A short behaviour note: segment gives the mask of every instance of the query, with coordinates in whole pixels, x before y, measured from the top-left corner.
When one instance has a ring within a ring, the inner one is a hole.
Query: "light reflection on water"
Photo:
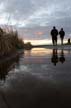
[[[54,71],[58,71],[57,70],[61,72],[63,70],[59,70],[63,68],[65,71],[68,69],[66,67],[66,70],[65,70],[65,66],[68,67],[66,66],[70,66],[71,61],[69,60],[71,59],[70,56],[70,51],[68,50],[59,50],[55,49],[51,50],[53,49],[39,48],[34,48],[36,49],[29,50],[25,50],[23,54],[19,57],[18,57],[17,61],[12,60],[12,63],[11,61],[7,61],[10,63],[4,63],[0,65],[0,72],[1,74],[0,79],[5,80],[6,77],[4,76],[8,76],[11,72],[12,73],[15,75],[15,73],[21,73],[19,74],[23,73],[23,74],[27,72],[28,74],[28,72],[43,78],[43,76],[45,80],[45,75],[47,79],[47,76],[49,80],[51,76],[55,75],[57,73],[54,73]],[[7,73],[10,72],[9,74]],[[50,77],[48,76],[50,75]]]
[[[54,49],[52,50],[52,49],[46,49],[46,48],[36,48],[28,51],[25,51],[23,56],[24,56],[24,61],[23,61],[25,64],[35,64],[36,63],[36,64],[40,64],[41,63],[42,64],[48,63],[49,60],[49,64],[51,59],[51,62],[55,65],[56,65],[56,63],[61,62],[61,63],[64,63],[65,62],[65,56],[69,55],[70,52],[68,50],[57,50],[57,49]],[[50,59],[50,60],[49,59]]]
[[[5,94],[7,101],[11,107],[16,108],[23,108],[25,105],[25,108],[40,108],[38,104],[41,103],[46,104],[48,100],[48,103],[52,103],[52,106],[55,105],[55,108],[57,108],[56,105],[56,101],[57,97],[56,96],[60,95],[55,93],[60,93],[61,93],[59,98],[57,99],[61,99],[63,95],[65,95],[67,90],[68,90],[67,87],[70,87],[71,89],[71,52],[68,50],[60,50],[52,49],[39,48],[35,49],[23,51],[25,52],[16,60],[7,64],[9,64],[9,69],[8,66],[3,66],[0,70],[1,70],[4,76],[4,78],[1,77],[0,87]],[[44,108],[43,105],[39,105],[42,107]],[[62,103],[57,103],[58,106],[58,104],[62,105],[60,104]],[[5,67],[5,69],[4,71],[3,68],[4,67]],[[43,100],[44,100],[46,101],[44,102]],[[64,94],[62,94],[63,92]],[[28,105],[27,103],[28,101]],[[12,65],[13,64],[15,65]],[[6,68],[7,67],[7,70]],[[57,92],[56,91],[57,89]],[[68,92],[69,94],[69,91]],[[69,95],[70,97],[70,94]],[[60,107],[61,108],[61,106]]]
[[[48,76],[48,72],[46,71],[51,71],[53,70],[54,72],[54,69],[58,69],[59,67],[63,67],[63,69],[66,64],[70,64],[71,63],[70,58],[71,60],[70,56],[71,52],[68,50],[59,50],[55,49],[51,50],[53,49],[39,48],[35,48],[31,50],[25,50],[23,54],[21,56],[14,60],[6,62],[0,64],[0,78],[1,80],[5,80],[7,74],[8,76],[8,72],[12,71],[11,72],[13,73],[20,72],[30,72],[33,74],[34,72],[34,74],[38,74],[39,76],[43,76],[42,73],[44,74],[44,71]],[[40,75],[39,74],[40,72]],[[32,72],[33,71],[33,73]]]

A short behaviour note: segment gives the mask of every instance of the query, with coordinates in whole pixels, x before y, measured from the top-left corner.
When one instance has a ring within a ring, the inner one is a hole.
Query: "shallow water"
[[[9,62],[4,63],[0,65],[0,108],[38,108],[53,108],[51,107],[60,108],[67,107],[71,106],[71,68],[71,51],[69,50],[61,50],[51,49],[41,48],[38,48],[30,50],[25,50],[21,56],[15,60],[9,63]]]

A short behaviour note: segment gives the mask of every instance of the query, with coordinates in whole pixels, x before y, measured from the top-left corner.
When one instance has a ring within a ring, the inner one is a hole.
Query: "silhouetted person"
[[[58,56],[57,49],[53,49],[53,53],[52,56],[51,61],[56,67],[56,63],[58,63]]]
[[[68,43],[70,46],[70,38],[68,38]]]
[[[62,64],[65,62],[65,59],[63,50],[61,50],[61,54],[59,60]]]
[[[63,41],[65,34],[64,30],[63,29],[62,27],[59,33],[61,41],[61,45],[63,45]]]
[[[57,39],[58,31],[55,26],[54,26],[52,30],[51,31],[52,41],[53,45],[57,45]]]

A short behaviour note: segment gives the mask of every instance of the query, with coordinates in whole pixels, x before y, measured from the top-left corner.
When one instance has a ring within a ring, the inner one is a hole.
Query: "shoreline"
[[[9,54],[5,56],[0,57],[0,63],[2,63],[8,61],[9,61],[16,58],[16,57],[21,56],[19,55],[25,52],[22,50],[18,50],[18,51],[12,54]]]
[[[25,48],[17,51],[11,54],[11,53],[7,55],[3,56],[0,57],[0,63],[2,63],[6,61],[14,59],[18,56],[20,56],[20,54],[23,54],[25,50],[32,50],[34,48],[42,48],[51,49],[64,50],[71,50],[71,45],[59,45],[55,46],[51,45],[35,45],[37,46],[33,46],[30,48]]]
[[[56,45],[58,46],[54,45],[56,46],[50,45],[38,45],[31,47],[34,48],[42,48],[55,49],[60,49],[67,50],[71,50],[71,45]]]

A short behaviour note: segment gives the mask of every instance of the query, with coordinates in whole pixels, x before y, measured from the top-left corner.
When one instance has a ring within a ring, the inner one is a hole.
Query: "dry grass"
[[[5,55],[16,52],[18,48],[23,48],[24,46],[24,44],[22,40],[18,38],[18,32],[16,31],[10,30],[12,31],[7,32],[2,30],[4,29],[0,28],[0,56]]]

